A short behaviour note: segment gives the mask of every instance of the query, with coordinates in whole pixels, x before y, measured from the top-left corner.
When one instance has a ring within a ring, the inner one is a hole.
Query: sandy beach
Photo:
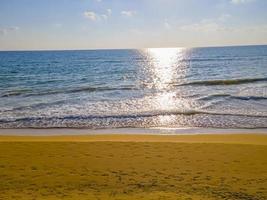
[[[0,136],[0,199],[77,199],[85,200],[94,199],[182,199],[217,199],[267,199],[267,136],[259,134],[207,135],[121,135],[115,135],[69,136]]]
[[[267,11],[267,0],[175,0],[138,0],[63,0],[59,1],[25,0],[0,0],[0,200],[267,200]]]

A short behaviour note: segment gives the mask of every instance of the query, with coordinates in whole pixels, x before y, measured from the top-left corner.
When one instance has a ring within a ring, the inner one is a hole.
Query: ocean
[[[267,128],[267,46],[242,46],[236,47],[182,48],[164,48],[117,50],[86,50],[52,51],[20,51],[0,52],[0,128],[78,128],[101,129],[124,128],[213,128],[233,129],[243,128],[248,129]]]

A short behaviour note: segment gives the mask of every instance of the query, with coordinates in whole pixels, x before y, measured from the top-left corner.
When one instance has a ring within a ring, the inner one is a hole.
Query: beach
[[[61,1],[11,0],[0,0],[0,200],[267,200],[267,11],[267,0],[190,0],[146,0],[141,1],[119,0],[65,0]]]
[[[153,200],[157,199],[176,200],[218,200],[222,199],[239,200],[267,200],[267,95],[266,91],[267,75],[267,45],[249,46],[182,48],[162,48],[98,50],[22,51],[0,52],[0,200],[57,200],[61,199],[96,200]]]
[[[267,135],[261,134],[250,134],[220,134],[178,135],[128,135],[124,134],[65,136],[0,136],[0,199],[79,199],[83,200],[94,199],[183,199],[192,200],[205,199],[267,199]]]

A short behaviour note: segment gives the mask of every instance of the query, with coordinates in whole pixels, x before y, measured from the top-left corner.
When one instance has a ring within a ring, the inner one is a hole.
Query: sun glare
[[[176,94],[177,96],[177,90],[172,90],[174,86],[173,85],[178,81],[180,81],[176,78],[185,76],[186,71],[181,63],[185,56],[185,50],[182,48],[150,48],[145,50],[145,53],[148,59],[149,63],[147,71],[151,81],[151,88],[155,89],[154,104],[156,110],[167,111],[172,112],[176,108],[178,100]],[[169,115],[167,116],[159,116],[159,124],[164,124],[169,123],[175,119]]]
[[[150,68],[153,78],[153,83],[155,88],[161,90],[170,88],[170,85],[173,81],[177,72],[177,66],[183,55],[183,49],[181,48],[149,48],[151,49],[147,49],[147,52],[151,63]]]

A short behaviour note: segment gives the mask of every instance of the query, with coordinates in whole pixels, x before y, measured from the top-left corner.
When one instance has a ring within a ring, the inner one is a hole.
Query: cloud
[[[128,31],[132,34],[137,35],[142,35],[143,33],[143,31],[139,29],[131,29]]]
[[[223,15],[219,16],[218,21],[223,22],[225,22],[232,17],[230,14],[221,14]]]
[[[108,16],[104,14],[100,15],[101,18],[105,20],[109,19],[108,18]]]
[[[239,4],[244,4],[249,3],[254,1],[256,0],[231,0],[231,3],[234,4],[238,5]]]
[[[112,10],[111,9],[107,9],[107,14],[110,15],[112,14]]]
[[[128,10],[126,11],[121,11],[121,14],[124,16],[129,17],[133,17],[136,13],[136,11]]]
[[[165,19],[164,25],[165,29],[170,30],[171,28],[171,27],[170,23],[166,20]]]
[[[225,34],[230,35],[228,34],[238,35],[238,33],[241,37],[245,33],[260,35],[263,34],[267,34],[267,24],[262,24],[247,26],[230,26],[223,22],[227,19],[232,16],[225,15],[221,15],[219,18],[211,19],[204,19],[196,23],[188,24],[183,25],[178,28],[178,30],[187,33],[196,33],[203,34],[208,36],[213,34],[219,36],[217,35]]]
[[[83,13],[84,17],[92,21],[105,20],[106,20],[109,18],[107,17],[111,15],[111,9],[108,9],[107,12],[107,14],[98,14],[92,11],[86,11]]]
[[[19,30],[19,27],[15,26],[11,26],[13,27],[0,28],[0,35],[5,35],[11,32],[15,32]]]
[[[91,11],[85,11],[84,13],[84,17],[85,17],[91,20],[92,21],[96,21],[98,17],[96,13]]]
[[[11,31],[15,31],[19,30],[19,27],[15,26],[11,27],[9,27],[8,30]]]
[[[247,26],[243,28],[243,30],[248,32],[249,33],[259,33],[259,32],[267,34],[267,24],[261,24],[259,25]]]
[[[208,32],[225,31],[229,31],[230,28],[226,26],[225,27],[225,22],[231,18],[232,16],[228,14],[223,14],[216,18],[207,19],[203,19],[200,21],[196,23],[190,24],[186,24],[180,27],[179,29],[185,31],[191,31],[204,32]]]
[[[198,32],[214,32],[219,31],[224,29],[224,27],[220,25],[216,22],[208,20],[201,20],[200,22],[192,24],[184,25],[179,28],[179,29],[183,31]]]

